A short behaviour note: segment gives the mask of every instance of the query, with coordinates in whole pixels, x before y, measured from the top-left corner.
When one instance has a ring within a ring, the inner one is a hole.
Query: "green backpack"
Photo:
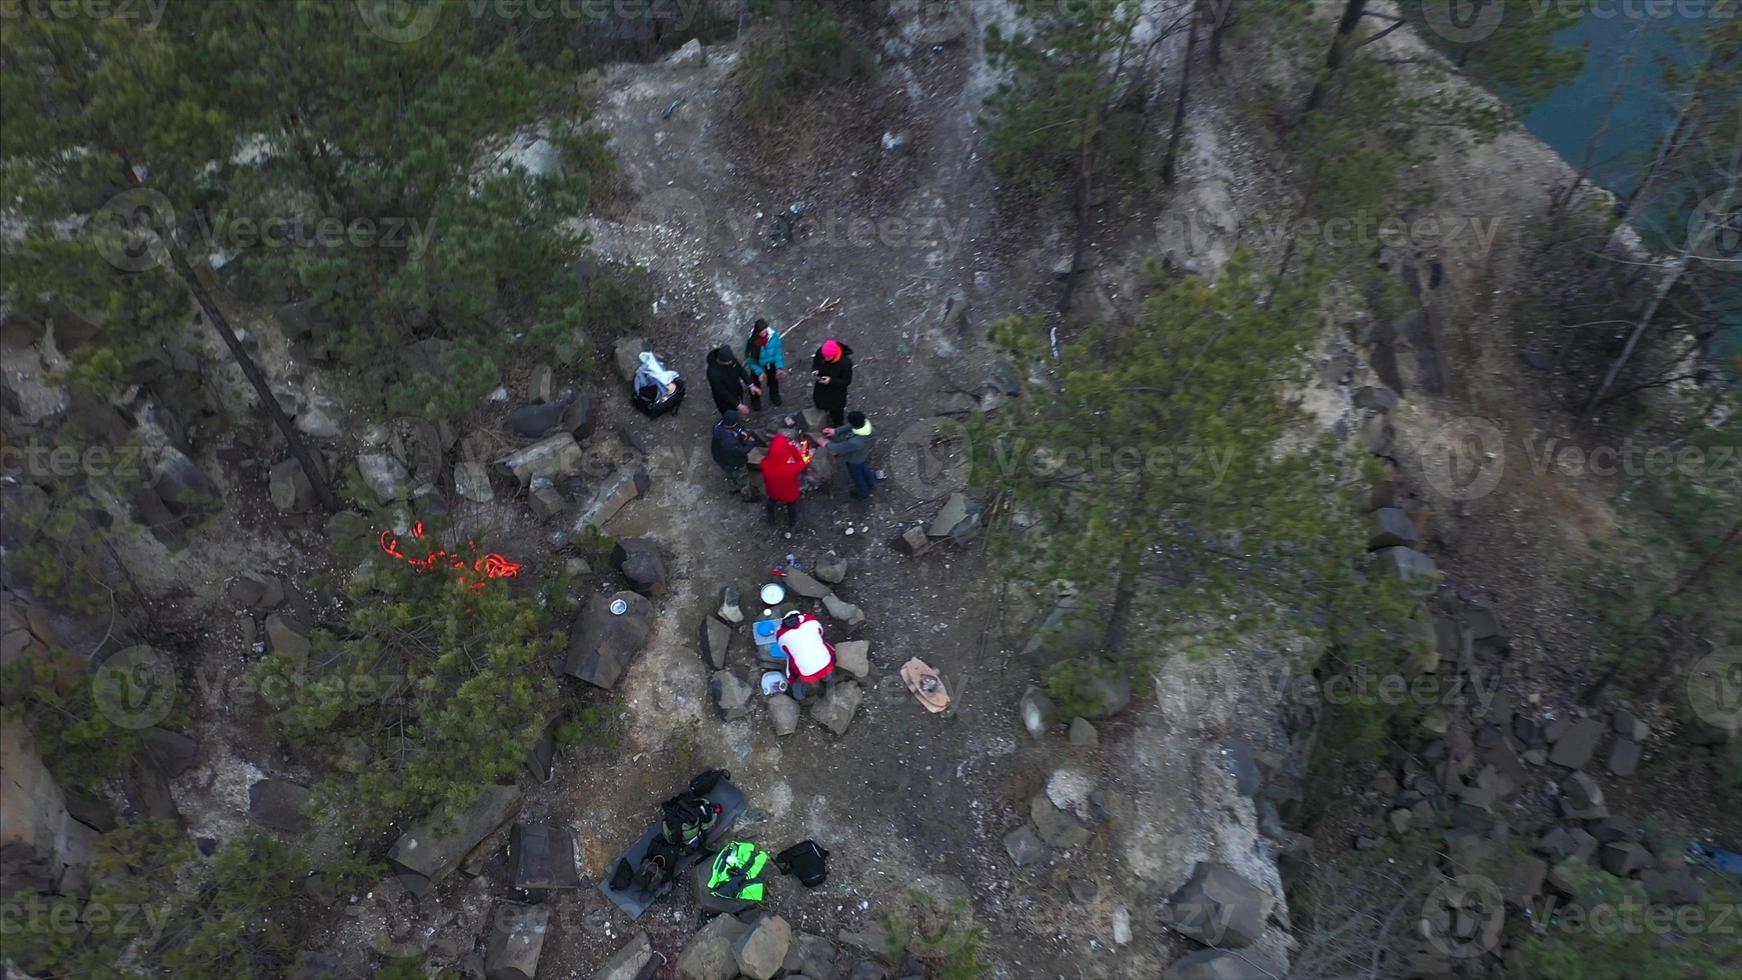
[[[770,860],[769,855],[751,843],[734,841],[728,844],[717,854],[711,866],[708,887],[712,894],[725,899],[758,902],[764,898],[765,890],[763,874]]]

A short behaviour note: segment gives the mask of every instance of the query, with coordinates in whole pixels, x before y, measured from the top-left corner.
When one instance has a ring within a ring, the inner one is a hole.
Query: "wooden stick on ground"
[[[824,313],[832,313],[839,309],[841,302],[840,296],[826,299],[814,309],[795,321],[779,334],[784,338],[795,329],[809,320]]]

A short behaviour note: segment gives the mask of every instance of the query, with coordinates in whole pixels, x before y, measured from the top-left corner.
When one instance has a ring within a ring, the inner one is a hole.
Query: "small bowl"
[[[628,601],[619,598],[612,600],[609,606],[610,612],[614,615],[622,615],[626,613],[629,607]]]
[[[760,592],[760,597],[763,603],[771,607],[779,605],[784,600],[786,593],[785,587],[777,583],[770,582],[764,585]]]

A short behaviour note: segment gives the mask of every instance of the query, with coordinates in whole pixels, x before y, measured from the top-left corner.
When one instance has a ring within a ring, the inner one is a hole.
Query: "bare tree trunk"
[[[1210,0],[1215,6],[1215,19],[1213,20],[1208,44],[1208,59],[1211,68],[1219,68],[1221,64],[1221,44],[1225,30],[1230,21],[1235,0]]]
[[[1319,108],[1322,103],[1329,82],[1344,64],[1347,44],[1356,29],[1365,10],[1367,0],[1345,0],[1345,5],[1338,23],[1337,31],[1327,53],[1324,67],[1310,93],[1303,112],[1311,112]]]
[[[1174,109],[1167,147],[1161,171],[1161,177],[1164,184],[1171,186],[1175,180],[1177,157],[1183,134],[1193,70],[1193,59],[1198,33],[1198,13],[1195,6],[1190,18],[1186,44],[1183,57],[1180,87]]]
[[[1085,116],[1080,149],[1074,201],[1075,223],[1072,258],[1063,293],[1058,308],[1061,317],[1068,313],[1073,297],[1085,250],[1091,195],[1094,132],[1092,116]]]
[[[276,428],[286,441],[289,451],[301,466],[323,508],[330,512],[339,511],[340,505],[329,484],[317,457],[310,452],[287,414],[283,411],[262,372],[236,336],[228,321],[200,280],[179,246],[166,241],[165,246],[177,275],[182,279],[212,327],[218,334],[256,393]]]

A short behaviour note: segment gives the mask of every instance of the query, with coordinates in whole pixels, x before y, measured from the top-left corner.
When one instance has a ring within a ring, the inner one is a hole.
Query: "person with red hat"
[[[833,338],[824,341],[813,357],[812,374],[815,379],[814,396],[815,407],[829,413],[831,426],[838,428],[844,426],[849,384],[852,380],[852,348]]]
[[[778,506],[784,504],[786,508],[788,533],[797,524],[798,504],[801,494],[800,475],[809,462],[786,434],[776,434],[770,442],[761,466],[767,498],[767,519],[770,524],[775,523]]]
[[[776,635],[776,643],[784,657],[789,692],[795,700],[802,702],[806,700],[813,686],[822,683],[831,676],[835,668],[836,656],[834,647],[826,641],[822,622],[814,615],[795,611],[785,614]]]

